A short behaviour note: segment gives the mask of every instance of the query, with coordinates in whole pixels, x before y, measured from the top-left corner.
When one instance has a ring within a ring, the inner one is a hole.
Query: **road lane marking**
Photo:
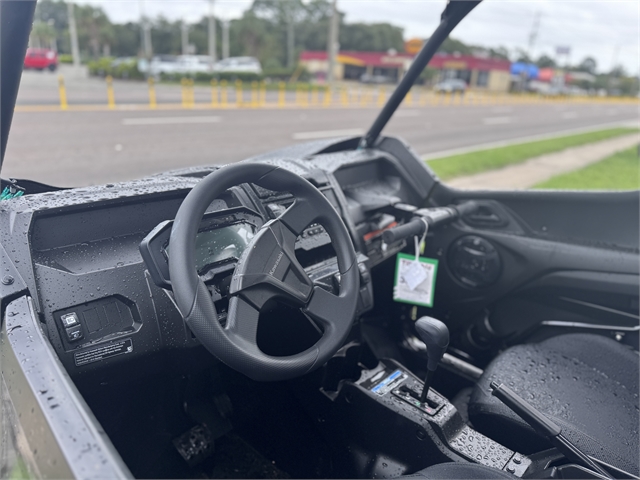
[[[190,124],[200,124],[217,123],[221,121],[220,116],[182,116],[178,117],[153,117],[131,118],[126,118],[122,120],[122,125],[132,126],[133,125],[167,125]]]
[[[323,131],[305,132],[294,133],[291,137],[295,140],[307,140],[327,138],[343,136],[353,136],[360,135],[364,133],[364,129],[358,128],[354,129],[332,130]]]
[[[500,125],[512,123],[512,117],[504,116],[500,116],[502,117],[489,117],[483,118],[482,122],[483,122],[484,125]]]
[[[578,114],[575,112],[566,112],[562,114],[562,118],[565,119],[573,119],[578,117]]]

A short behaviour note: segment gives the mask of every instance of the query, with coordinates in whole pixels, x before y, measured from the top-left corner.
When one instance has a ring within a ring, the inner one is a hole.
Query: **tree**
[[[48,23],[52,21],[52,25],[54,29],[63,31],[68,28],[68,23],[67,8],[65,3],[61,1],[43,0],[37,1],[34,17],[34,22],[43,22]]]
[[[516,51],[516,62],[530,63],[534,63],[530,57],[526,51],[520,48],[519,47]]]
[[[41,21],[36,21],[33,25],[30,36],[30,45],[37,48],[50,48],[55,49],[56,39],[56,31],[52,24],[53,22],[50,23]]]
[[[34,29],[38,23],[43,23],[52,27],[55,31],[55,45],[60,53],[70,53],[70,41],[68,31],[68,24],[67,7],[64,2],[48,0],[41,0],[37,2],[34,18]]]
[[[398,51],[402,51],[404,47],[403,36],[403,29],[387,23],[370,24],[360,23],[347,24],[340,27],[339,40],[341,50],[374,51],[387,51],[392,48]]]
[[[114,38],[113,26],[105,13],[100,7],[96,7],[89,5],[76,5],[75,12],[78,31],[78,38],[81,50],[91,54],[94,58],[98,58],[103,52],[110,51]]]
[[[438,51],[442,53],[453,54],[457,53],[464,55],[472,55],[472,47],[466,44],[459,40],[448,37],[441,45]]]
[[[283,53],[283,49],[277,47],[282,44],[278,40],[278,35],[274,35],[273,26],[263,19],[257,16],[251,11],[247,11],[240,19],[232,21],[230,29],[230,52],[231,56],[239,56],[243,55],[256,57],[262,62],[266,62],[273,57]],[[283,55],[280,55],[280,61],[284,60]]]
[[[490,48],[488,49],[490,57],[505,60],[509,61],[510,57],[509,50],[505,47],[504,46],[500,46],[496,48]]]
[[[612,77],[617,77],[621,78],[626,76],[626,72],[624,67],[621,65],[617,65],[610,71],[609,75]]]
[[[151,35],[154,52],[158,54],[177,54],[181,51],[180,22],[171,22],[163,16],[159,16],[152,22],[151,29]]]
[[[588,56],[579,63],[576,68],[579,71],[586,72],[592,74],[596,74],[597,64],[596,60],[592,57]]]
[[[554,59],[545,54],[544,54],[540,56],[536,62],[536,65],[541,68],[555,68],[557,65]]]
[[[281,31],[284,33],[283,37],[286,53],[287,51],[287,66],[292,67],[295,62],[295,34],[296,24],[303,20],[306,16],[307,11],[305,6],[301,0],[254,0],[249,12],[260,18],[264,18],[279,26]]]
[[[140,33],[140,27],[139,23],[129,22],[125,24],[113,24],[113,37],[111,47],[112,56],[123,57],[136,56],[142,53]]]

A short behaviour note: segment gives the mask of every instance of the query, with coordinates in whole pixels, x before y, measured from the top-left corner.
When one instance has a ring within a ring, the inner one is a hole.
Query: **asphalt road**
[[[208,164],[225,164],[295,143],[321,138],[361,134],[371,124],[380,108],[332,108],[193,110],[36,111],[31,112],[19,111],[15,113],[2,173],[3,177],[25,178],[62,186],[77,186],[125,180],[180,167]],[[509,140],[631,121],[638,123],[639,113],[635,105],[558,103],[538,105],[454,106],[402,107],[383,133],[402,137],[421,155]],[[19,105],[53,104],[57,101],[56,74],[28,72],[23,78],[18,100]],[[68,79],[70,103],[104,103],[104,83],[91,79]],[[127,90],[122,83],[116,85],[116,100],[129,91],[130,100],[144,99],[144,84],[137,84],[133,90]],[[173,96],[180,90],[170,86]],[[70,101],[72,90],[76,100]]]
[[[207,164],[225,164],[298,142],[327,137],[358,134],[370,125],[379,110],[375,109],[330,108],[326,109],[205,110],[56,112],[16,112],[14,118],[2,173],[3,177],[27,178],[60,186],[75,186],[104,183],[130,179],[174,168]],[[525,105],[401,108],[383,133],[403,137],[419,155],[484,144],[622,122],[639,121],[638,107],[618,105],[558,105],[529,106]]]

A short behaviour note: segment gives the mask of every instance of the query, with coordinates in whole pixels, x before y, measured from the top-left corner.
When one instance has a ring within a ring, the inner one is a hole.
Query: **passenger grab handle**
[[[412,237],[423,235],[428,224],[429,229],[437,227],[451,222],[462,216],[470,214],[474,212],[478,209],[478,204],[474,201],[468,201],[458,205],[454,205],[445,207],[427,208],[414,211],[414,218],[407,223],[383,232],[382,238],[385,243],[389,244]]]

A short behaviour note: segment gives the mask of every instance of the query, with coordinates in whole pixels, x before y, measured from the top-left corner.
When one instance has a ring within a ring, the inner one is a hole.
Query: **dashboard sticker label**
[[[433,306],[438,260],[424,257],[415,258],[415,256],[402,253],[397,254],[396,268],[394,280],[393,298],[395,301],[428,307]]]
[[[74,354],[75,365],[80,366],[85,365],[106,359],[114,356],[133,352],[133,345],[131,339],[126,339],[91,349],[78,352]]]
[[[388,376],[371,389],[371,391],[379,395],[383,395],[394,388],[397,385],[407,378],[407,375],[400,370],[395,370],[392,374]]]

